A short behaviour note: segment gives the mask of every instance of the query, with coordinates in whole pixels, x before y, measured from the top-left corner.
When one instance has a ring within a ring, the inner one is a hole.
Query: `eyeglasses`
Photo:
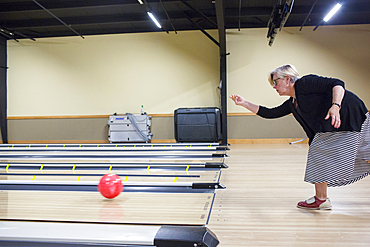
[[[273,86],[277,86],[277,81],[280,79],[284,79],[282,78],[278,78],[274,80],[273,80],[271,84]]]

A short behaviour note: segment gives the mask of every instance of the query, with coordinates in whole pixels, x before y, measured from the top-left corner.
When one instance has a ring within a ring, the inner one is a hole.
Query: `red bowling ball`
[[[101,179],[98,185],[98,191],[105,197],[109,199],[115,198],[117,196],[123,191],[123,186],[121,178],[118,175],[114,174],[105,174]]]

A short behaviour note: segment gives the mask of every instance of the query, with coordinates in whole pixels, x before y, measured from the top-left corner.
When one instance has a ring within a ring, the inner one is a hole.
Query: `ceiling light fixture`
[[[342,5],[338,3],[337,3],[333,9],[327,14],[323,20],[326,22],[329,21],[330,18],[340,9]]]
[[[142,0],[138,0],[138,1],[140,4],[144,4]]]
[[[147,12],[147,13],[153,21],[157,26],[158,28],[162,28],[162,27],[155,17],[151,12]]]

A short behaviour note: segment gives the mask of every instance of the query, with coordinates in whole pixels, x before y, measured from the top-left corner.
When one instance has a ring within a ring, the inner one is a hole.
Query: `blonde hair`
[[[289,75],[292,81],[292,82],[296,82],[300,77],[298,72],[294,66],[289,64],[287,64],[279,67],[271,71],[269,75],[268,80],[272,86],[273,84],[273,75],[276,74],[278,78],[283,78]]]

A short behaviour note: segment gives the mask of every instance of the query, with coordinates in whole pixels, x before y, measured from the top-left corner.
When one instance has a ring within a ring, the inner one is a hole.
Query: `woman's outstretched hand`
[[[238,105],[243,106],[243,104],[245,101],[246,100],[242,97],[238,95],[234,95],[236,94],[229,96],[234,102],[237,106]]]
[[[242,97],[234,94],[234,95],[229,96],[234,102],[235,104],[243,107],[249,110],[254,113],[257,113],[259,110],[259,105],[256,105],[252,103],[247,101]]]

